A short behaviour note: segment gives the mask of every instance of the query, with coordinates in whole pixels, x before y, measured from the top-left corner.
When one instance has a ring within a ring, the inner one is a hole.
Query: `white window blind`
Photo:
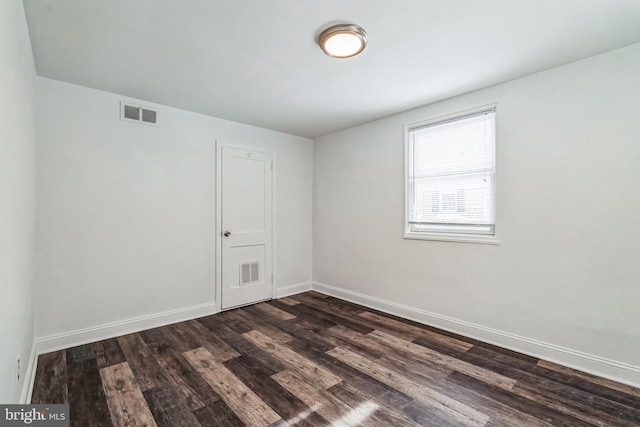
[[[436,122],[412,126],[408,127],[407,156],[407,204],[407,233],[440,233],[460,235],[495,235],[495,106],[486,109]]]

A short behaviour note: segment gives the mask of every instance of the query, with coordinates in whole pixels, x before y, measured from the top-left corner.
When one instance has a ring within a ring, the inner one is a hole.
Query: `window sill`
[[[495,236],[474,235],[429,233],[423,232],[405,232],[404,237],[405,239],[420,240],[429,240],[433,241],[454,242],[480,244],[499,245],[500,243]]]

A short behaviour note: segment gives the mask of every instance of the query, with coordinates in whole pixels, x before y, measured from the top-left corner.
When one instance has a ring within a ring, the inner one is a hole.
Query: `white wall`
[[[277,274],[276,281],[279,287],[311,281],[312,141],[307,139],[158,105],[159,127],[136,124],[119,120],[119,101],[125,97],[44,78],[37,78],[38,99],[37,150],[39,166],[38,185],[37,297],[36,336],[44,337],[213,302],[215,278],[215,140],[266,148],[276,153],[277,199]]]
[[[0,403],[17,403],[20,398],[20,391],[23,386],[33,339],[32,278],[35,219],[35,150],[34,93],[35,71],[22,3],[18,0],[0,1],[0,310]],[[15,375],[16,357],[20,352],[22,368],[21,382],[17,384]]]
[[[568,350],[626,363],[640,375],[640,228],[636,226],[640,208],[640,44],[618,50],[315,139],[314,144],[314,280],[347,291],[344,295],[367,296],[563,347]],[[499,246],[410,240],[403,239],[403,124],[497,102],[497,128],[499,191]],[[638,383],[639,375],[620,379]]]

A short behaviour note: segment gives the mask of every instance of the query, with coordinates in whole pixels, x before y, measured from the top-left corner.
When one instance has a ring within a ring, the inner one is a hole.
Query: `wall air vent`
[[[120,107],[120,116],[121,120],[137,122],[137,123],[158,126],[157,121],[157,111],[151,109],[137,104],[127,103],[121,100]]]

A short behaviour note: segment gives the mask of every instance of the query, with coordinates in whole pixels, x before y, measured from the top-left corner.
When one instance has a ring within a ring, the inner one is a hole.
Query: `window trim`
[[[497,113],[495,118],[496,126],[495,151],[495,170],[494,175],[495,179],[494,208],[494,235],[448,232],[419,232],[411,230],[409,202],[411,198],[409,194],[410,149],[410,141],[409,137],[411,130],[422,127],[445,122],[452,121],[476,114],[491,110],[497,111],[497,103],[492,103],[477,107],[468,109],[416,122],[408,123],[404,125],[404,172],[403,176],[404,182],[404,238],[414,240],[425,240],[449,242],[477,243],[482,244],[500,245],[500,241],[498,240],[499,200],[498,148],[497,125],[498,122]]]

